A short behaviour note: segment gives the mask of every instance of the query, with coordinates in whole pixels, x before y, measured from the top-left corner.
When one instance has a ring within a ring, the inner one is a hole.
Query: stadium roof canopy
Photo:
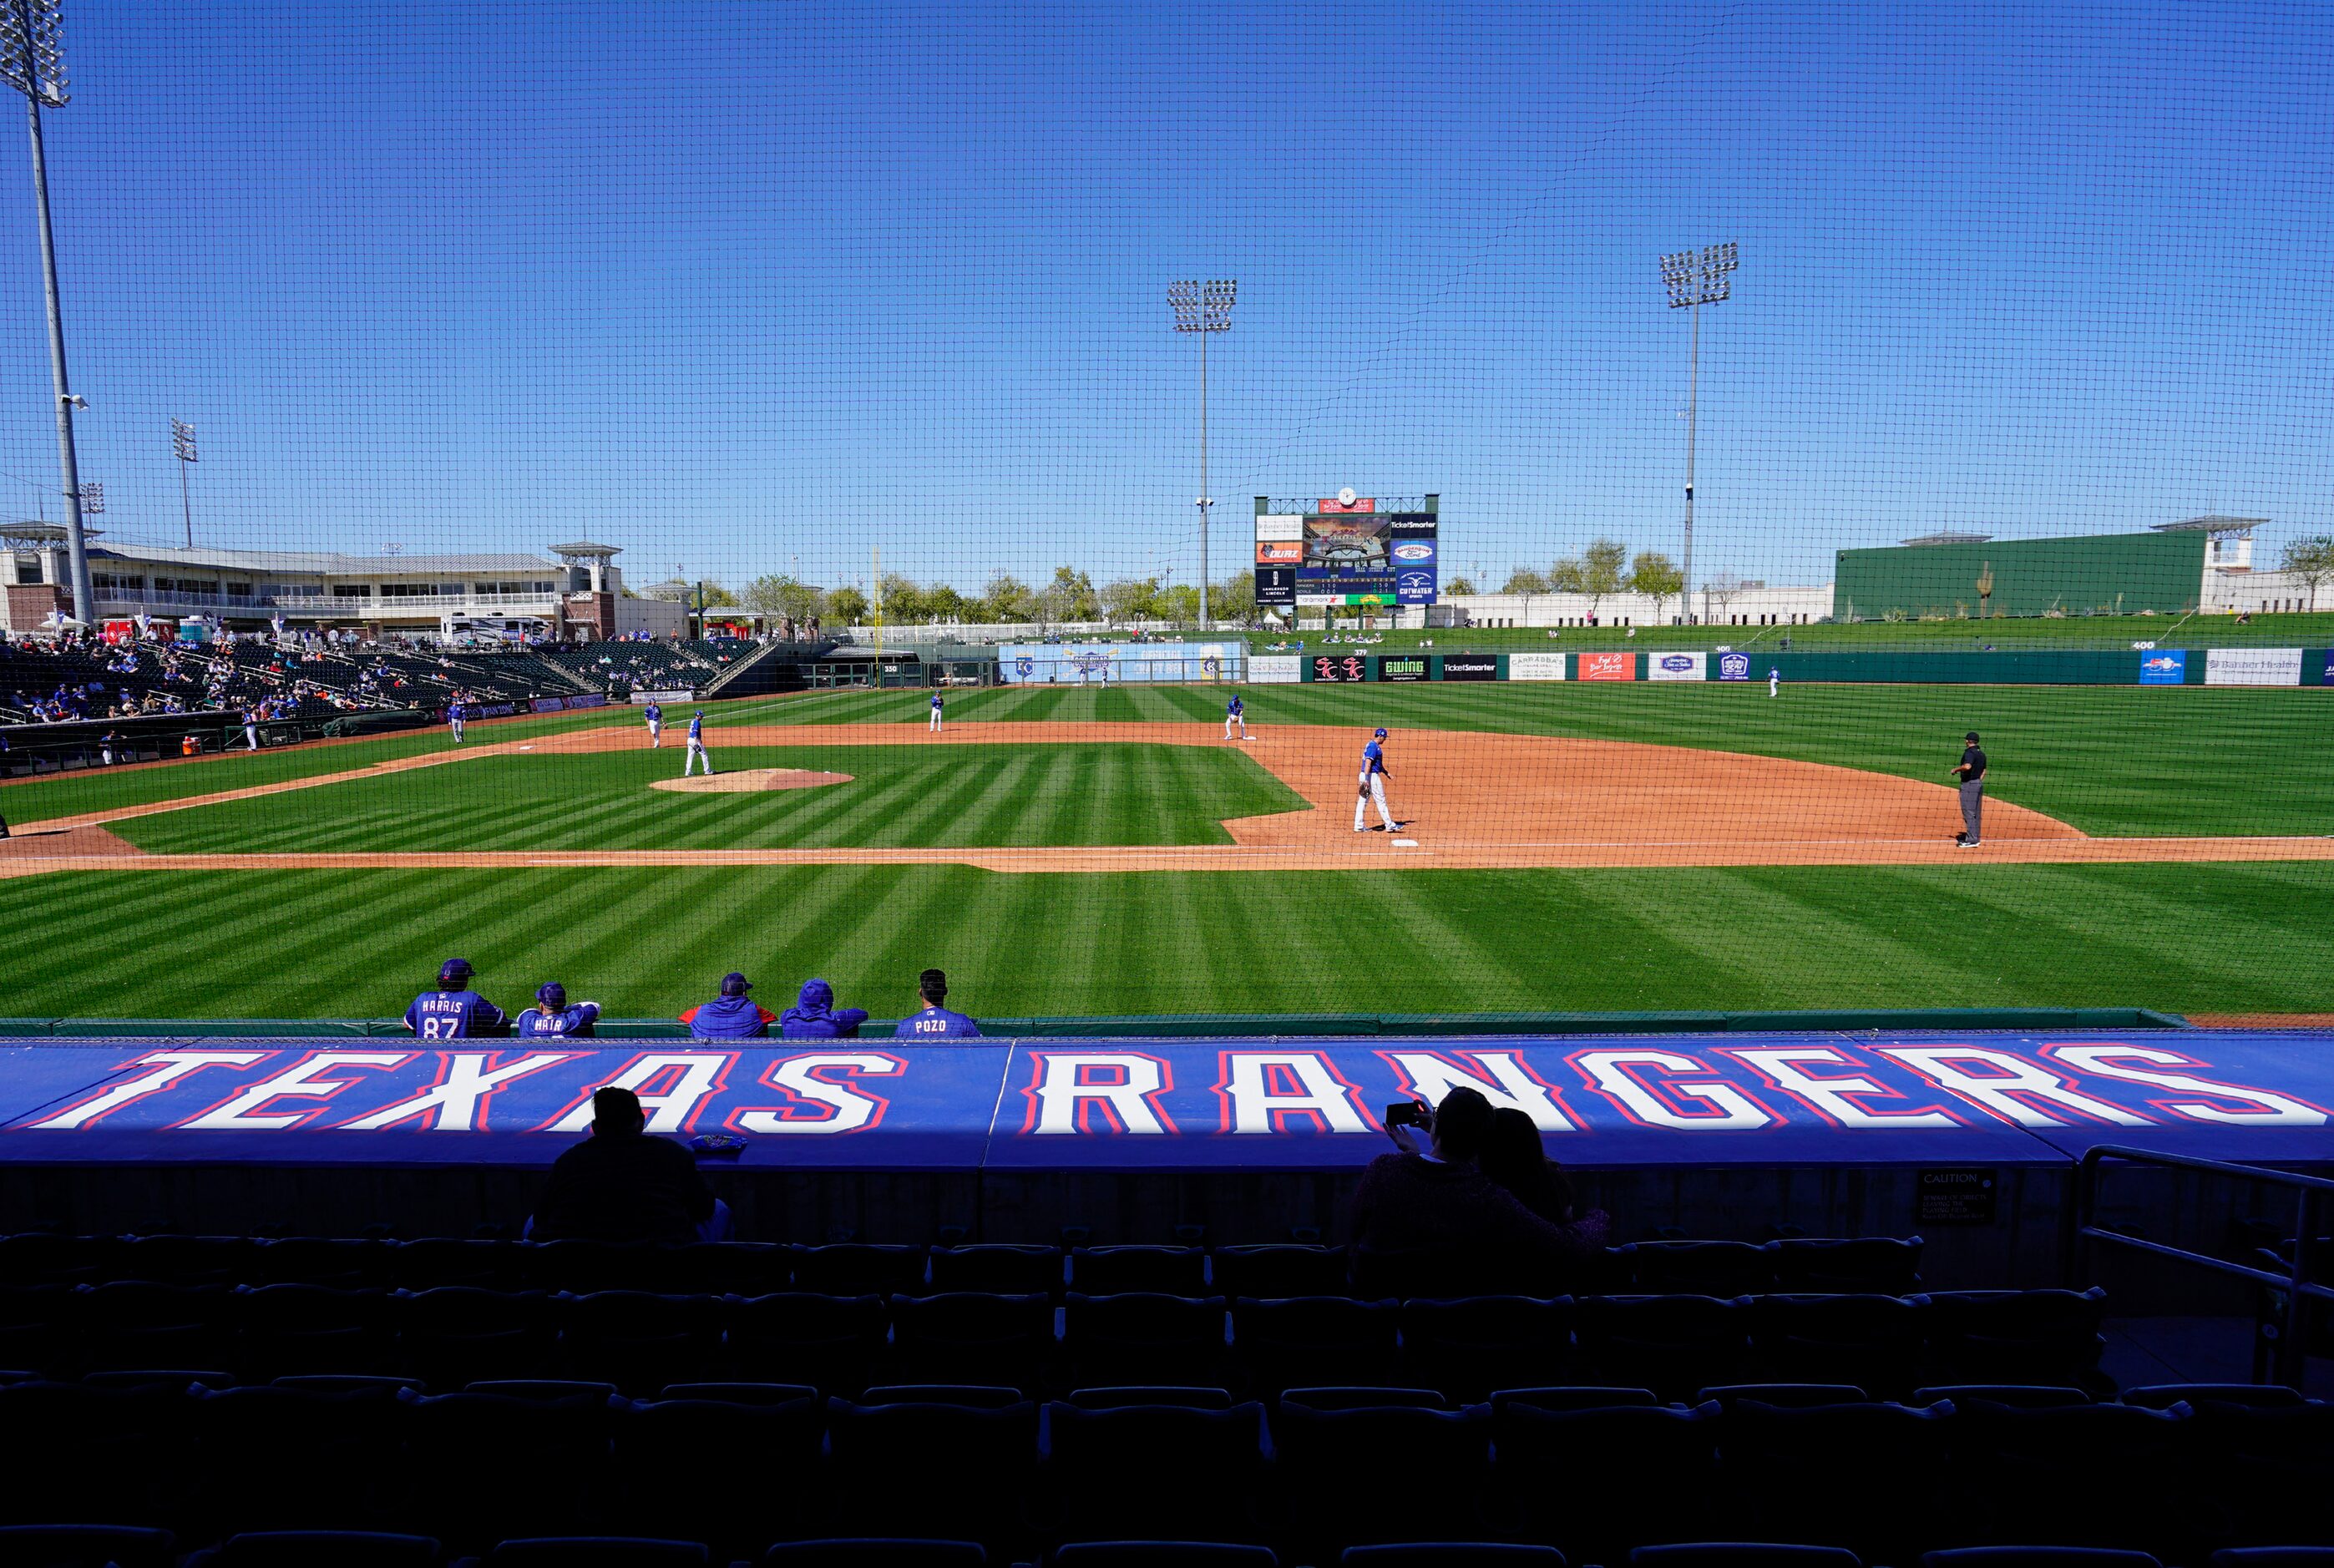
[[[1905,539],[1899,542],[1905,546],[1924,546],[1972,544],[1987,542],[1994,536],[1990,534],[1945,531]]]
[[[2177,522],[2153,525],[2151,532],[2198,531],[2214,534],[2248,533],[2258,527],[2265,526],[2271,521],[2266,518],[2241,517],[2214,515],[2208,515]]]
[[[141,545],[92,549],[92,556],[244,572],[356,576],[518,572],[543,572],[553,569],[554,563],[538,555],[517,553],[482,553],[351,555],[335,553],[245,551],[195,547]]]

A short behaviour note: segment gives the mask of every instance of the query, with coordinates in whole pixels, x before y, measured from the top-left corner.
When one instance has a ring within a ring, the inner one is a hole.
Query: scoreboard
[[[1332,497],[1297,500],[1256,496],[1255,583],[1257,603],[1266,607],[1385,606],[1432,603],[1439,594],[1439,495],[1394,499],[1362,496],[1348,489]]]

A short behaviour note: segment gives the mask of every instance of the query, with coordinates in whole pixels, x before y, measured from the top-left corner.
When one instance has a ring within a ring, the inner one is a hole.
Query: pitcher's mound
[[[743,793],[804,788],[851,782],[854,775],[840,773],[797,769],[759,768],[652,781],[651,788],[682,793]]]

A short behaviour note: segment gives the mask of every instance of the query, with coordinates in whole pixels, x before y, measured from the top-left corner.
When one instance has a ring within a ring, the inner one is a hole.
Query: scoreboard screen
[[[1345,491],[1335,497],[1302,500],[1256,499],[1256,600],[1260,606],[1297,607],[1406,605],[1433,603],[1439,592],[1439,495],[1394,505]]]

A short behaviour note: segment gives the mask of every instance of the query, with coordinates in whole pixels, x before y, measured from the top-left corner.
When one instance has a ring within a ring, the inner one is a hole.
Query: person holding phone
[[[1413,1101],[1388,1108],[1384,1124],[1398,1151],[1374,1159],[1364,1173],[1354,1201],[1354,1240],[1359,1247],[1388,1253],[1440,1249],[1499,1249],[1536,1263],[1585,1261],[1603,1246],[1610,1217],[1598,1209],[1564,1225],[1541,1217],[1483,1171],[1482,1159],[1494,1134],[1493,1107],[1481,1092],[1463,1086],[1452,1089],[1435,1108]]]

